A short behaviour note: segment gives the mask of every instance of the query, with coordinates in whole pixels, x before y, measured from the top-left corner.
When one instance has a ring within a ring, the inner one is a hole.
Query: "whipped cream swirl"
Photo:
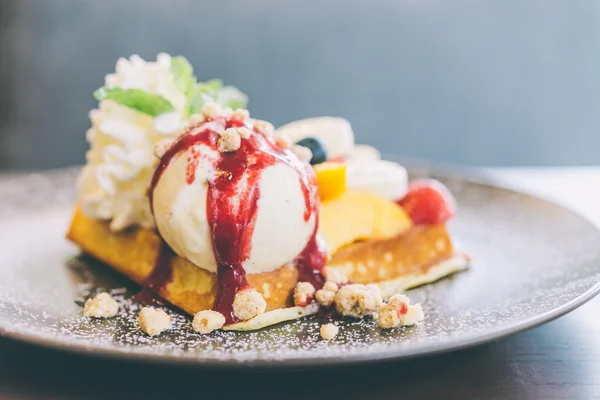
[[[174,111],[162,114],[156,117],[140,112],[111,100],[102,100],[97,109],[92,110],[89,115],[92,125],[85,135],[91,147],[86,156],[87,164],[82,171],[78,183],[78,192],[83,212],[92,218],[110,221],[110,229],[117,231],[135,225],[147,228],[154,228],[154,220],[151,212],[147,193],[156,160],[153,154],[154,144],[165,138],[175,137],[184,124],[188,105],[186,95],[178,87],[171,69],[171,57],[167,54],[159,54],[155,62],[147,62],[136,55],[118,60],[115,73],[107,75],[105,79],[105,86],[109,88],[118,87],[122,89],[140,89],[148,93],[162,96],[173,105]]]

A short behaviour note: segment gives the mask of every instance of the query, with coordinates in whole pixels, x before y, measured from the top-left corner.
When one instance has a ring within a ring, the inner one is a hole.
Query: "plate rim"
[[[0,337],[49,349],[73,354],[91,356],[103,359],[123,360],[161,364],[204,367],[223,369],[235,369],[251,367],[268,368],[318,368],[344,365],[348,364],[355,365],[396,360],[404,360],[461,350],[481,345],[534,328],[567,314],[588,302],[600,293],[600,280],[594,285],[566,303],[540,314],[487,333],[474,332],[453,341],[446,341],[439,343],[432,341],[412,347],[389,348],[331,357],[294,357],[279,359],[272,358],[247,360],[194,357],[170,353],[152,353],[128,351],[116,346],[94,346],[79,338],[64,340],[59,337],[37,335],[29,330],[17,329],[5,326],[0,319]],[[511,186],[488,174],[482,169],[446,163],[439,163],[425,160],[386,155],[385,159],[397,161],[411,170],[422,170],[436,175],[505,190],[518,194],[523,194],[539,200],[553,204],[583,220],[600,234],[600,228],[587,217],[565,205]],[[18,179],[22,183],[23,179],[40,174],[46,175],[63,174],[75,171],[81,167],[67,167],[47,171],[29,172],[10,176],[3,180],[0,174],[0,184]],[[126,348],[136,347],[129,344]]]

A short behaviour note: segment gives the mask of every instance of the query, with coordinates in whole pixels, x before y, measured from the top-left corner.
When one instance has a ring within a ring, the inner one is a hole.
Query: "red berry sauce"
[[[166,283],[170,282],[173,276],[172,263],[171,261],[172,257],[176,256],[170,247],[161,238],[157,256],[157,257],[154,263],[155,267],[144,283],[141,291],[134,296],[134,300],[143,304],[162,304],[161,300],[155,296],[157,295],[161,295],[161,291]]]
[[[296,258],[294,262],[298,267],[298,282],[309,282],[318,290],[322,288],[325,282],[325,280],[322,274],[322,269],[326,262],[328,254],[323,239],[317,234],[318,226],[318,219],[310,239],[301,253]],[[319,217],[315,214],[317,218]]]

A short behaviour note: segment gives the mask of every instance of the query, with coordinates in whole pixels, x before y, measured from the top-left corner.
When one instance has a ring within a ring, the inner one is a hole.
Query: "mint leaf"
[[[94,96],[98,101],[107,100],[112,100],[122,105],[133,109],[145,114],[152,116],[156,116],[165,112],[172,111],[174,110],[173,105],[163,97],[158,95],[148,93],[140,89],[127,89],[102,87],[94,92]]]
[[[221,88],[223,87],[223,81],[219,79],[211,79],[213,80],[209,80],[203,83],[200,84],[202,84],[207,88],[210,90],[217,91]]]
[[[205,103],[211,101],[215,101],[215,97],[217,96],[218,90],[222,85],[222,82],[218,80],[211,80],[206,82],[199,82],[191,91],[189,97],[189,104],[190,102],[189,111],[190,115],[192,115],[201,112],[202,108],[203,108]]]
[[[185,57],[181,56],[171,57],[171,63],[170,70],[174,77],[176,85],[180,91],[187,95],[192,90],[196,83],[196,79],[193,73],[193,67]]]
[[[202,109],[206,103],[213,100],[207,93],[200,91],[195,91],[191,92],[194,93],[190,96],[189,103],[189,115],[193,115],[201,112]]]

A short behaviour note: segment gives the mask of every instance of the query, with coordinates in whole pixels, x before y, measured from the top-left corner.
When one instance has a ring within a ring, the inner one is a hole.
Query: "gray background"
[[[268,119],[278,125],[294,119],[318,115],[339,115],[351,120],[359,141],[370,143],[393,153],[477,165],[546,165],[599,164],[600,134],[600,1],[564,0],[372,0],[323,1],[245,0],[200,1],[184,0],[155,1],[129,0],[79,1],[59,0],[0,0],[0,168],[49,168],[83,162],[86,145],[83,132],[88,128],[87,111],[96,105],[91,92],[102,84],[105,73],[111,72],[118,57],[137,53],[151,60],[161,51],[188,56],[201,80],[219,77],[250,95],[250,109],[255,116]]]

